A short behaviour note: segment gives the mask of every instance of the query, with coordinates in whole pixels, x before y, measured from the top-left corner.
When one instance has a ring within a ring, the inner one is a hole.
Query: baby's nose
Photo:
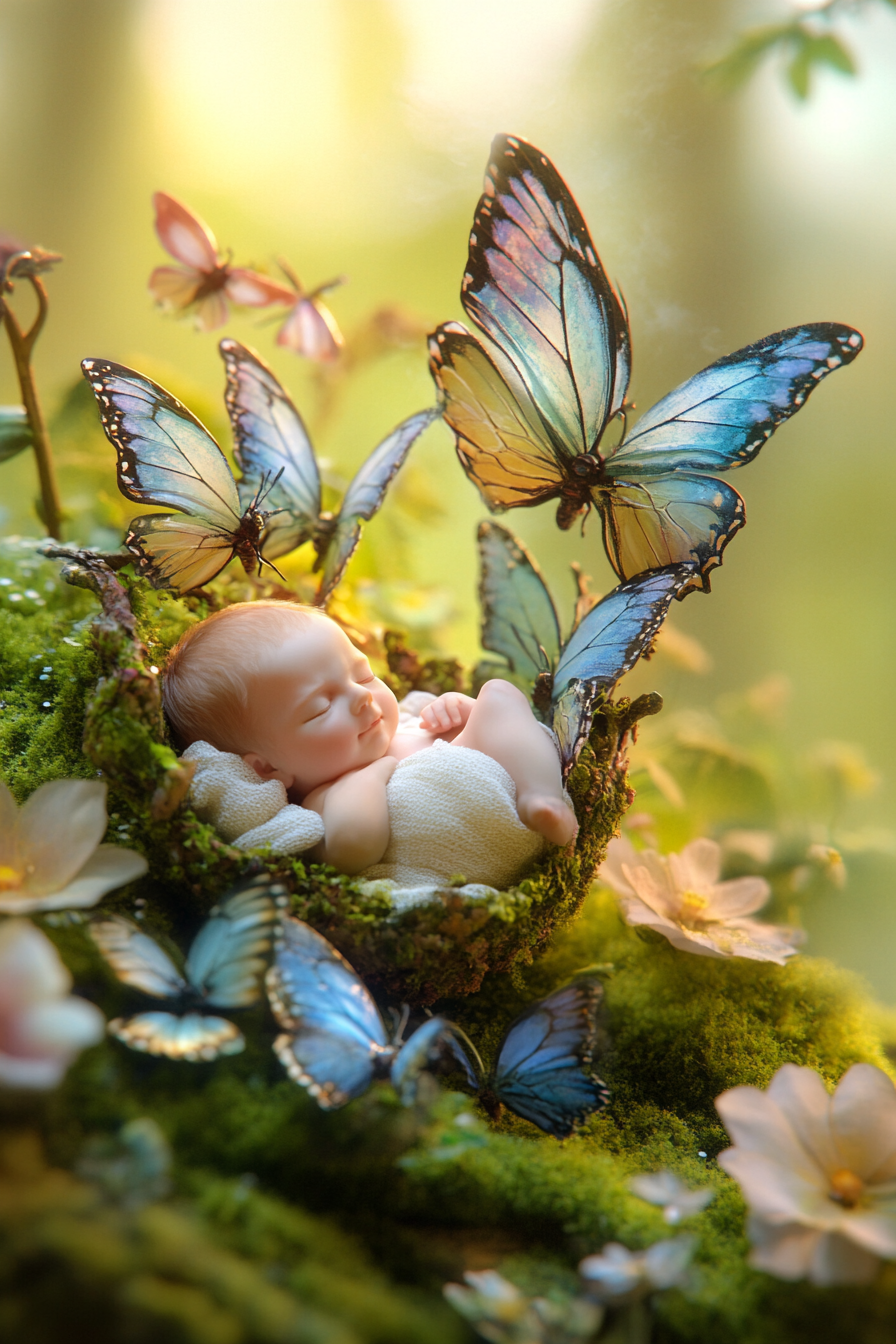
[[[373,698],[370,688],[362,685],[357,685],[353,706],[353,712],[357,715],[362,713],[372,702]]]

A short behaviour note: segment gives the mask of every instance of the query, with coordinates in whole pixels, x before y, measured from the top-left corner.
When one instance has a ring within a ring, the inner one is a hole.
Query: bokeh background
[[[641,775],[669,815],[688,812],[690,786],[661,763],[672,728],[726,741],[732,757],[785,776],[791,831],[807,791],[803,838],[838,845],[847,859],[848,885],[823,884],[801,911],[814,952],[832,955],[868,976],[881,996],[896,1003],[896,460],[893,403],[896,336],[896,12],[874,3],[841,25],[861,67],[857,79],[823,73],[808,103],[795,102],[772,61],[742,93],[720,99],[698,73],[746,27],[790,12],[774,0],[451,0],[3,0],[0,4],[0,228],[63,253],[66,261],[48,280],[53,310],[35,360],[57,444],[72,539],[115,545],[131,509],[116,494],[113,457],[77,384],[79,360],[90,354],[133,364],[165,382],[225,438],[216,340],[157,313],[145,288],[150,269],[165,259],[152,230],[151,192],[161,188],[190,202],[241,262],[269,268],[283,254],[309,286],[344,273],[331,305],[355,355],[328,376],[274,346],[274,329],[237,315],[225,330],[260,349],[297,398],[334,482],[346,479],[395,421],[432,401],[423,334],[439,321],[462,317],[458,294],[469,230],[492,135],[512,130],[549,152],[581,204],[602,257],[630,304],[635,360],[631,393],[642,408],[713,359],[781,328],[808,320],[843,320],[864,330],[868,347],[854,366],[830,379],[734,482],[747,499],[749,525],[728,550],[709,597],[693,596],[672,614],[678,638],[631,678],[631,690],[660,689],[667,711],[643,733]],[[439,424],[420,443],[381,516],[369,526],[353,574],[372,615],[410,627],[418,644],[478,659],[474,528],[484,509],[455,461],[450,433]],[[567,564],[577,558],[602,591],[613,584],[594,519],[584,536],[557,532],[551,507],[506,518],[538,557],[567,617],[574,597]],[[0,527],[39,535],[33,466],[25,454],[0,468]],[[8,355],[0,351],[0,401],[19,400]],[[753,827],[764,818],[747,807],[727,820]],[[835,782],[818,793],[818,768]]]

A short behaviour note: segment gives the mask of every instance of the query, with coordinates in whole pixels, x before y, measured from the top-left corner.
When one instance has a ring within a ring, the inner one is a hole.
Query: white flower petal
[[[746,1228],[753,1248],[749,1256],[749,1263],[754,1267],[783,1280],[796,1281],[808,1276],[818,1244],[825,1235],[814,1229],[791,1224],[781,1226],[768,1224],[759,1219],[750,1217]]]
[[[606,860],[599,868],[596,875],[598,880],[608,886],[619,895],[630,896],[633,892],[623,872],[623,865],[637,864],[639,858],[630,840],[620,836],[613,839],[608,843]]]
[[[856,1064],[849,1069],[840,1081],[831,1101],[831,1126],[842,1166],[851,1170],[863,1180],[873,1180],[880,1172],[882,1179],[889,1179],[889,1169],[896,1156],[896,1086],[882,1070],[867,1064]]]
[[[56,891],[73,879],[100,843],[107,825],[105,784],[95,780],[60,780],[42,785],[28,798],[19,815],[18,830],[21,852],[32,868],[27,881],[27,894],[39,896]]]
[[[718,883],[712,888],[709,911],[713,919],[725,920],[748,915],[762,907],[767,901],[771,893],[771,888],[766,880],[753,875]]]
[[[752,1213],[771,1223],[798,1223],[825,1229],[836,1226],[843,1216],[843,1209],[828,1198],[827,1183],[781,1164],[771,1157],[739,1148],[729,1148],[718,1156],[718,1165],[740,1185]]]
[[[104,1016],[95,1005],[81,998],[73,996],[62,999],[52,999],[30,1005],[17,1015],[16,1026],[17,1044],[24,1054],[35,1057],[59,1057],[67,1060],[82,1049],[98,1043],[104,1037],[106,1024]]]
[[[827,1190],[827,1178],[793,1130],[787,1117],[773,1099],[757,1088],[750,1086],[740,1086],[728,1090],[715,1099],[715,1105],[727,1130],[738,1150],[760,1154],[769,1158],[784,1167],[790,1167],[802,1173],[807,1180],[815,1180]],[[789,1070],[798,1066],[784,1065]]]
[[[624,1296],[638,1288],[643,1276],[643,1265],[640,1257],[618,1243],[607,1243],[601,1252],[585,1258],[578,1264],[579,1272],[591,1293],[602,1300],[611,1301]]]
[[[32,1059],[20,1058],[0,1053],[0,1083],[8,1087],[31,1089],[50,1089],[58,1085],[64,1075],[68,1061],[63,1059]]]
[[[669,936],[669,931],[677,930],[678,926],[664,916],[658,913],[635,896],[629,898],[623,897],[619,898],[620,907],[626,922],[632,925],[644,925],[655,929]]]
[[[828,1175],[847,1164],[838,1155],[830,1125],[831,1098],[820,1075],[811,1068],[788,1064],[778,1070],[771,1081],[766,1095],[779,1107],[802,1144],[813,1157],[820,1171]]]
[[[673,946],[690,953],[718,958],[724,958],[729,955],[728,951],[719,946],[720,938],[715,935],[715,931],[711,932],[687,928],[676,923],[669,932],[663,930]]]
[[[681,1282],[691,1260],[696,1243],[696,1238],[687,1235],[655,1243],[644,1252],[644,1266],[646,1277],[654,1288],[663,1289],[675,1286]]]
[[[887,1259],[896,1259],[896,1214],[884,1212],[879,1207],[873,1210],[860,1208],[845,1213],[839,1229],[840,1233],[876,1256]]]
[[[666,1205],[688,1193],[688,1189],[675,1174],[666,1169],[656,1173],[647,1173],[636,1175],[630,1179],[629,1186],[635,1194],[647,1202],[656,1205]]]
[[[12,794],[6,785],[0,780],[0,865],[16,868],[18,864],[17,838],[18,807]]]
[[[22,893],[10,892],[0,895],[0,913],[25,913],[63,909],[86,908],[94,905],[107,892],[143,875],[149,870],[146,859],[136,851],[110,844],[102,844],[98,848],[72,880],[60,889],[45,895],[33,895],[28,891]]]
[[[682,877],[681,888],[706,893],[717,883],[721,869],[721,847],[715,842],[706,838],[699,838],[689,843],[682,851],[680,855],[669,855],[669,861],[674,873],[678,869]],[[673,859],[677,861],[673,868]]]
[[[0,1014],[32,1003],[66,994],[71,987],[71,977],[49,939],[29,921],[14,919],[0,923]]]
[[[809,1274],[810,1281],[823,1287],[838,1284],[863,1284],[871,1282],[876,1276],[881,1262],[876,1256],[836,1232],[821,1236],[815,1247]]]

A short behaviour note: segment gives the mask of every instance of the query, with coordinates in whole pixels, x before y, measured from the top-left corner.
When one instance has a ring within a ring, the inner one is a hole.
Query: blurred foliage
[[[748,30],[739,37],[728,53],[706,68],[706,78],[723,92],[732,92],[748,82],[765,60],[776,57],[783,65],[786,84],[798,100],[805,101],[811,94],[816,74],[826,68],[851,77],[859,73],[856,61],[848,45],[830,26],[838,19],[855,13],[873,3],[896,9],[896,0],[827,0],[822,4],[809,8],[800,6],[790,20]]]

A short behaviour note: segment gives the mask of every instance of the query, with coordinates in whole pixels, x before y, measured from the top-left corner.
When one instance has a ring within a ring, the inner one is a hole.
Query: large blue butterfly
[[[459,1064],[464,1062],[456,1055],[455,1028],[441,1017],[430,1018],[403,1044],[399,1044],[404,1023],[391,1039],[375,1003],[350,964],[323,936],[295,917],[285,917],[282,923],[273,963],[266,976],[269,1001],[283,1032],[274,1042],[274,1050],[290,1077],[308,1090],[323,1109],[337,1109],[364,1092],[376,1077],[389,1077],[404,1101],[412,1100],[420,1071],[447,1051]]]
[[[692,563],[692,578],[676,595],[709,586],[709,572],[721,562],[723,548],[745,522],[744,502],[734,488],[705,472],[727,470],[750,462],[779,425],[798,410],[822,377],[854,359],[864,343],[857,330],[835,323],[809,324],[779,332],[715,362],[657,403],[615,447],[603,446],[605,432],[616,417],[624,421],[632,355],[625,305],[605,275],[576,202],[547,156],[517,137],[498,136],[493,143],[483,194],[475,216],[460,299],[480,336],[453,322],[442,325],[430,338],[430,364],[463,467],[493,512],[558,499],[557,522],[564,529],[593,505],[601,513],[607,554],[620,579],[674,563]]]
[[[576,623],[564,644],[555,605],[536,563],[517,538],[499,524],[486,521],[479,525],[481,640],[483,647],[504,657],[513,673],[527,683],[537,711],[558,735],[564,778],[568,774],[588,736],[598,696],[609,692],[617,680],[632,667],[657,634],[672,600],[692,581],[693,565],[673,565],[622,583],[594,606]]]
[[[348,962],[324,937],[297,918],[286,917],[266,982],[272,1010],[284,1031],[274,1042],[274,1050],[292,1079],[307,1089],[323,1109],[337,1109],[364,1092],[376,1077],[388,1077],[406,1105],[414,1100],[421,1071],[439,1064],[461,1074],[493,1116],[503,1104],[552,1134],[564,1137],[579,1120],[608,1102],[607,1087],[587,1074],[596,1039],[596,1015],[602,989],[596,981],[580,981],[532,1005],[512,1023],[501,1044],[495,1069],[487,1073],[473,1045],[457,1027],[440,1016],[431,1018],[400,1045],[401,1026],[391,1040],[372,997]]]
[[[242,1008],[256,1003],[260,996],[260,981],[272,943],[280,905],[285,902],[285,889],[263,874],[242,881],[211,914],[191,945],[182,974],[159,944],[129,919],[114,915],[92,921],[88,929],[102,954],[122,982],[154,998],[170,1001],[170,1010],[150,1011],[108,1022],[109,1033],[135,1050],[176,1060],[201,1061],[241,1051],[246,1041],[232,1021],[206,1013],[207,1008]]]
[[[264,558],[272,560],[311,540],[316,552],[315,570],[323,571],[314,603],[323,605],[340,580],[360,538],[362,521],[370,520],[380,508],[387,489],[420,433],[441,414],[437,407],[411,416],[394,429],[367,459],[349,485],[337,514],[322,511],[321,480],[313,448],[302,418],[274,374],[253,351],[226,337],[219,345],[226,369],[225,400],[233,427],[235,455],[244,475],[239,485],[241,498],[247,506],[266,480],[275,480],[266,498],[277,511],[266,526],[260,547]]]
[[[580,979],[531,1004],[513,1021],[503,1037],[493,1069],[486,1071],[474,1051],[475,1064],[465,1057],[462,1063],[467,1085],[475,1090],[486,1111],[495,1118],[503,1105],[557,1138],[567,1137],[578,1123],[607,1105],[611,1095],[604,1082],[590,1073],[598,1035],[597,1016],[604,989],[598,980]],[[459,1042],[453,1052],[457,1059],[464,1053]]]
[[[173,507],[178,513],[150,514],[133,518],[124,543],[135,559],[135,569],[155,587],[181,593],[201,587],[215,577],[236,554],[247,572],[267,562],[260,553],[260,536],[270,513],[260,508],[267,483],[261,483],[255,496],[241,504],[233,474],[221,449],[199,420],[163,387],[128,367],[99,359],[84,359],[81,368],[97,399],[104,431],[117,452],[117,475],[119,491],[133,502]]]

